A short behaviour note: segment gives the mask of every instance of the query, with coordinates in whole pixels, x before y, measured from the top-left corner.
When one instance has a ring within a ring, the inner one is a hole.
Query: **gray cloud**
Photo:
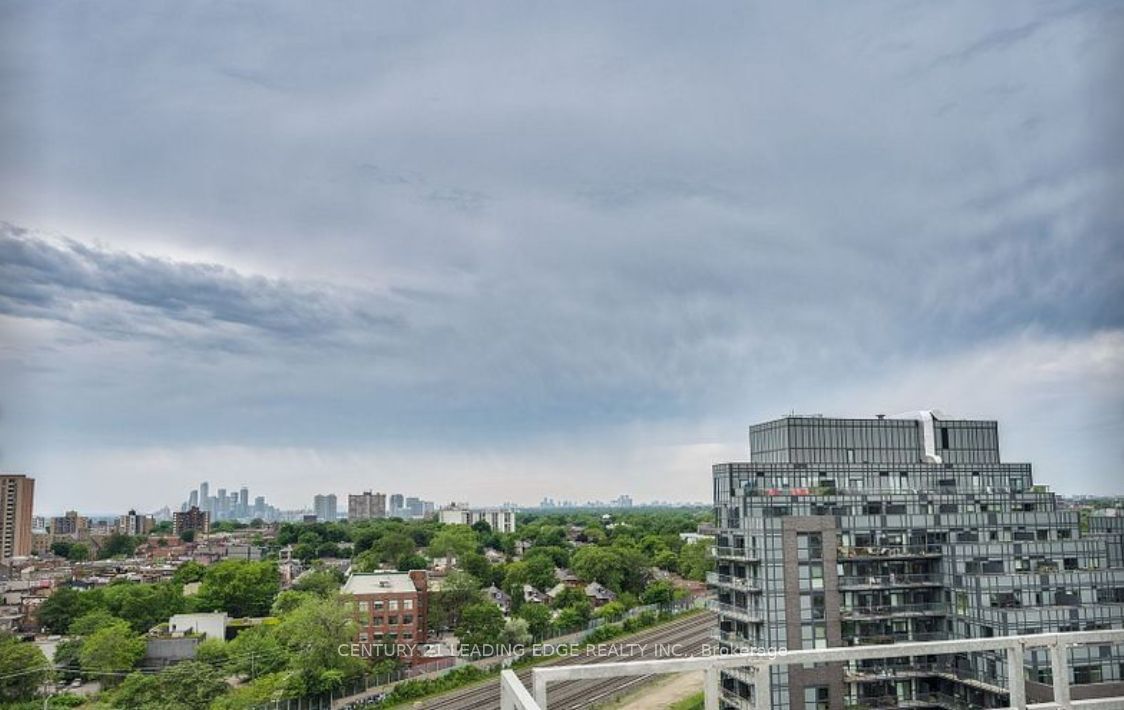
[[[257,276],[247,276],[219,264],[189,263],[89,246],[69,239],[50,242],[12,225],[0,224],[0,312],[19,317],[56,319],[101,334],[107,334],[106,317],[112,313],[124,315],[115,333],[124,336],[144,336],[143,328],[129,329],[130,318],[179,322],[208,326],[230,325],[247,328],[273,338],[318,342],[346,329],[384,335],[400,331],[406,326],[387,298]]]
[[[551,6],[495,2],[472,7],[345,3],[332,15],[303,4],[4,7],[0,33],[0,216],[14,226],[0,231],[0,401],[9,409],[0,438],[10,461],[62,440],[80,453],[95,446],[359,446],[520,444],[551,434],[584,442],[604,431],[722,420],[738,433],[748,420],[838,398],[908,369],[955,381],[971,352],[1025,352],[1010,343],[1107,341],[1124,326],[1124,214],[1117,196],[1124,171],[1120,134],[1119,11],[1098,3],[885,5],[856,3],[831,6],[639,3]],[[966,389],[934,387],[935,401],[913,403],[961,411]],[[1075,384],[1054,399],[1090,396]],[[1114,394],[1097,411],[1121,405]]]

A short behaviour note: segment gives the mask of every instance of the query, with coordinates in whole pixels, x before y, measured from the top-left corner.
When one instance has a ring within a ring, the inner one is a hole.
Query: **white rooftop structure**
[[[413,593],[417,591],[414,583],[409,574],[405,572],[382,572],[378,573],[354,573],[347,580],[340,593],[356,595],[388,593]]]

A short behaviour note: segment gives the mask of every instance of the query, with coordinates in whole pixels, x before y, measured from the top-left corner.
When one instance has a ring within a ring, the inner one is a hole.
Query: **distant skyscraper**
[[[389,499],[389,515],[401,517],[404,513],[404,496],[401,494],[392,494]]]
[[[239,504],[237,514],[238,517],[247,517],[249,514],[250,504],[249,491],[248,487],[244,486],[240,489]]]
[[[337,498],[335,494],[329,494],[325,495],[316,495],[314,498],[314,512],[318,520],[324,522],[333,522],[337,520]]]
[[[199,502],[201,506],[205,506],[209,498],[209,483],[205,481],[200,484],[199,491]]]
[[[189,498],[187,504],[187,508],[194,507],[198,507],[199,503],[199,490],[192,490],[189,495]]]
[[[386,494],[367,491],[361,494],[350,494],[348,502],[348,519],[353,521],[386,517]]]
[[[34,480],[22,474],[0,474],[0,559],[7,559],[29,555],[32,547],[32,512],[34,489]]]

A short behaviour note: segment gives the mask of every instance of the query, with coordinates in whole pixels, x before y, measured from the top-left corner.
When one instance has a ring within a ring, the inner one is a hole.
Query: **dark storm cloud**
[[[360,303],[358,295],[338,289],[321,289],[260,276],[246,276],[219,264],[189,263],[89,246],[67,239],[49,242],[13,225],[0,224],[0,312],[15,316],[58,320],[98,332],[106,325],[98,319],[104,312],[139,307],[143,316],[206,325],[232,324],[258,331],[264,335],[287,340],[313,340],[344,330],[390,333],[401,330],[405,323],[388,309],[382,312]],[[143,335],[142,328],[117,330],[120,335]],[[90,303],[100,306],[93,310],[82,307]]]

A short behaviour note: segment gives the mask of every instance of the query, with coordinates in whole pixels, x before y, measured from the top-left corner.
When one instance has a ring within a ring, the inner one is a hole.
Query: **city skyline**
[[[1036,462],[1038,479],[1062,493],[1121,493],[1124,450],[1124,220],[1117,199],[1124,177],[1119,62],[1124,12],[1105,3],[792,6],[568,3],[547,9],[503,2],[483,6],[357,5],[338,15],[312,6],[9,5],[1,9],[5,149],[0,183],[0,468],[33,476],[40,508],[114,510],[123,490],[138,510],[164,506],[200,479],[237,481],[287,507],[306,504],[326,480],[339,495],[407,476],[426,499],[535,502],[542,498],[707,499],[706,463],[738,456],[748,423],[795,412],[865,417],[923,407],[1002,422],[1005,456]]]

